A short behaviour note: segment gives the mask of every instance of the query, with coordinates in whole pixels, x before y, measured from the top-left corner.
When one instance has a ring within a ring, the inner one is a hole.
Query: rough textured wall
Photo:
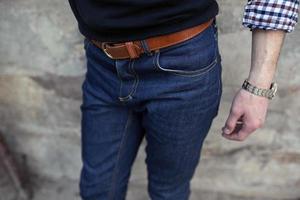
[[[55,180],[65,179],[78,180],[80,165],[80,115],[79,108],[81,101],[81,85],[85,71],[85,61],[83,53],[82,37],[77,30],[77,25],[70,9],[67,1],[55,0],[1,0],[0,5],[0,130],[4,135],[17,157],[24,155],[26,159],[26,164],[32,173]],[[300,111],[298,100],[300,96],[300,25],[294,33],[288,35],[279,66],[276,78],[280,86],[279,95],[271,102],[267,122],[263,129],[259,130],[246,141],[242,143],[227,141],[220,136],[220,130],[227,116],[232,98],[249,71],[250,49],[250,32],[241,26],[242,9],[246,1],[236,0],[220,0],[221,11],[218,20],[220,35],[220,43],[223,61],[223,70],[224,94],[219,116],[215,121],[204,146],[201,162],[193,180],[193,195],[196,199],[198,191],[213,193],[212,199],[224,199],[220,195],[228,194],[236,196],[238,200],[245,196],[251,199],[254,195],[261,199],[293,199],[300,198],[300,119],[298,115]],[[142,146],[132,172],[131,182],[132,188],[145,188],[146,182],[146,174],[144,162],[144,151]]]

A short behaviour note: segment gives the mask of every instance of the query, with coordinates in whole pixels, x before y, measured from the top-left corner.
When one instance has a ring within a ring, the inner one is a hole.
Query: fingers
[[[250,118],[245,117],[243,120],[242,124],[239,125],[241,126],[240,130],[236,131],[233,131],[231,134],[227,135],[228,134],[223,134],[224,137],[230,140],[240,141],[244,141],[249,135],[262,126],[262,123],[258,120],[248,119]],[[239,126],[238,123],[237,126]]]
[[[240,141],[244,141],[251,133],[251,132],[255,130],[251,130],[246,124],[240,124],[241,127],[239,131],[235,131],[228,135],[224,134],[222,135],[226,138],[230,140]]]
[[[232,103],[231,109],[228,117],[226,121],[225,125],[222,129],[222,135],[226,138],[232,140],[240,141],[244,141],[249,135],[257,129],[261,127],[264,123],[266,116],[268,104],[268,100],[260,97],[253,96],[252,94],[248,93],[243,90],[240,90],[235,97]]]
[[[230,113],[223,129],[223,133],[228,135],[232,133],[236,127],[237,124],[240,119],[241,121],[242,116],[242,112],[237,111],[239,110],[231,109]]]

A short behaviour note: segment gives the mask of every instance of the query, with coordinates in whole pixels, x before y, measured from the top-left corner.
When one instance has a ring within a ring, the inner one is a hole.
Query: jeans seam
[[[130,71],[134,73],[134,77],[135,77],[133,89],[131,91],[127,96],[122,97],[121,94],[121,87],[120,90],[119,99],[123,100],[124,101],[125,101],[131,98],[132,96],[136,91],[137,86],[139,82],[139,78],[138,75],[134,69],[134,66],[135,60],[131,60],[133,61],[130,64],[129,69],[132,70]]]
[[[210,31],[212,32],[214,40],[214,50],[215,48],[214,55],[214,60],[209,64],[203,68],[201,69],[191,71],[177,70],[170,69],[164,68],[160,65],[160,51],[158,50],[156,51],[155,58],[154,63],[155,61],[155,66],[162,70],[162,71],[172,73],[172,74],[184,77],[197,77],[207,73],[217,64],[218,60],[218,41],[217,41],[214,29],[213,27]]]
[[[127,137],[128,133],[128,127],[131,120],[132,113],[129,110],[128,117],[127,122],[126,122],[123,135],[121,139],[117,156],[115,163],[115,166],[112,174],[112,178],[111,181],[112,185],[109,194],[109,200],[113,200],[115,196],[114,197],[115,193],[117,179],[118,167],[120,166],[118,166],[121,154],[121,152],[124,142]]]
[[[123,83],[122,78],[119,72],[119,71],[120,70],[116,69],[118,78],[120,81],[120,85],[119,94],[119,98],[121,96],[122,86],[123,88]],[[117,60],[115,61],[116,67],[117,68],[117,63],[118,61]]]
[[[139,82],[139,77],[137,73],[134,68],[134,64],[135,64],[133,59],[133,63],[131,67],[132,67],[132,72],[134,73],[135,77],[135,81],[134,88],[131,94],[132,95],[135,93]]]
[[[145,51],[145,52],[148,56],[152,56],[152,52],[151,52],[147,43],[146,40],[142,40],[141,42],[142,46]]]
[[[208,72],[217,64],[217,57],[215,56],[214,60],[209,64],[203,68],[198,70],[191,71],[177,70],[168,69],[161,67],[160,62],[159,64],[160,52],[158,51],[155,58],[155,65],[161,70],[165,72],[169,72],[179,76],[190,77],[194,77],[199,76]]]

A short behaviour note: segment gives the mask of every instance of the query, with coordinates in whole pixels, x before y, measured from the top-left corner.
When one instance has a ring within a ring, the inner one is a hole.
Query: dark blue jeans
[[[146,162],[148,174],[148,191],[152,200],[187,200],[190,193],[190,181],[198,163],[203,142],[218,111],[222,91],[221,80],[221,64],[217,39],[217,29],[214,23],[203,32],[188,40],[170,47],[164,48],[159,51],[146,54],[137,59],[112,60],[104,54],[102,50],[93,45],[89,40],[85,39],[85,46],[87,61],[87,71],[85,80],[82,87],[83,91],[82,116],[82,158],[83,164],[80,180],[80,194],[83,200],[121,200],[125,199],[130,172],[142,139],[146,139]]]

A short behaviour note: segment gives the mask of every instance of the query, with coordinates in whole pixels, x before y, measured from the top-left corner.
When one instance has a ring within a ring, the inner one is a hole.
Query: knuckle
[[[250,122],[246,125],[248,130],[252,131],[261,127],[262,125],[262,123],[258,120],[254,120]]]
[[[234,116],[238,116],[241,112],[240,109],[239,109],[235,107],[234,106],[231,110],[231,112]]]
[[[265,120],[260,120],[260,124],[259,122],[260,128],[264,126],[265,122]]]
[[[249,132],[250,131],[253,131],[257,129],[259,127],[257,125],[253,123],[252,125],[251,123],[248,127]]]
[[[245,126],[247,127],[245,127],[247,131],[252,131],[256,129],[255,124],[253,123],[246,123]]]
[[[247,138],[247,134],[243,134],[239,137],[239,141],[243,141]]]
[[[252,127],[248,129],[248,132],[251,133],[257,130],[259,128],[255,126]]]
[[[257,120],[253,122],[254,129],[255,128],[261,128],[263,124],[264,123],[260,120]]]
[[[233,124],[228,122],[226,123],[226,127],[230,129],[230,130],[234,128]]]
[[[241,138],[243,142],[248,136],[248,134],[243,135]]]
[[[245,139],[242,137],[238,137],[236,140],[240,142],[244,141]]]

